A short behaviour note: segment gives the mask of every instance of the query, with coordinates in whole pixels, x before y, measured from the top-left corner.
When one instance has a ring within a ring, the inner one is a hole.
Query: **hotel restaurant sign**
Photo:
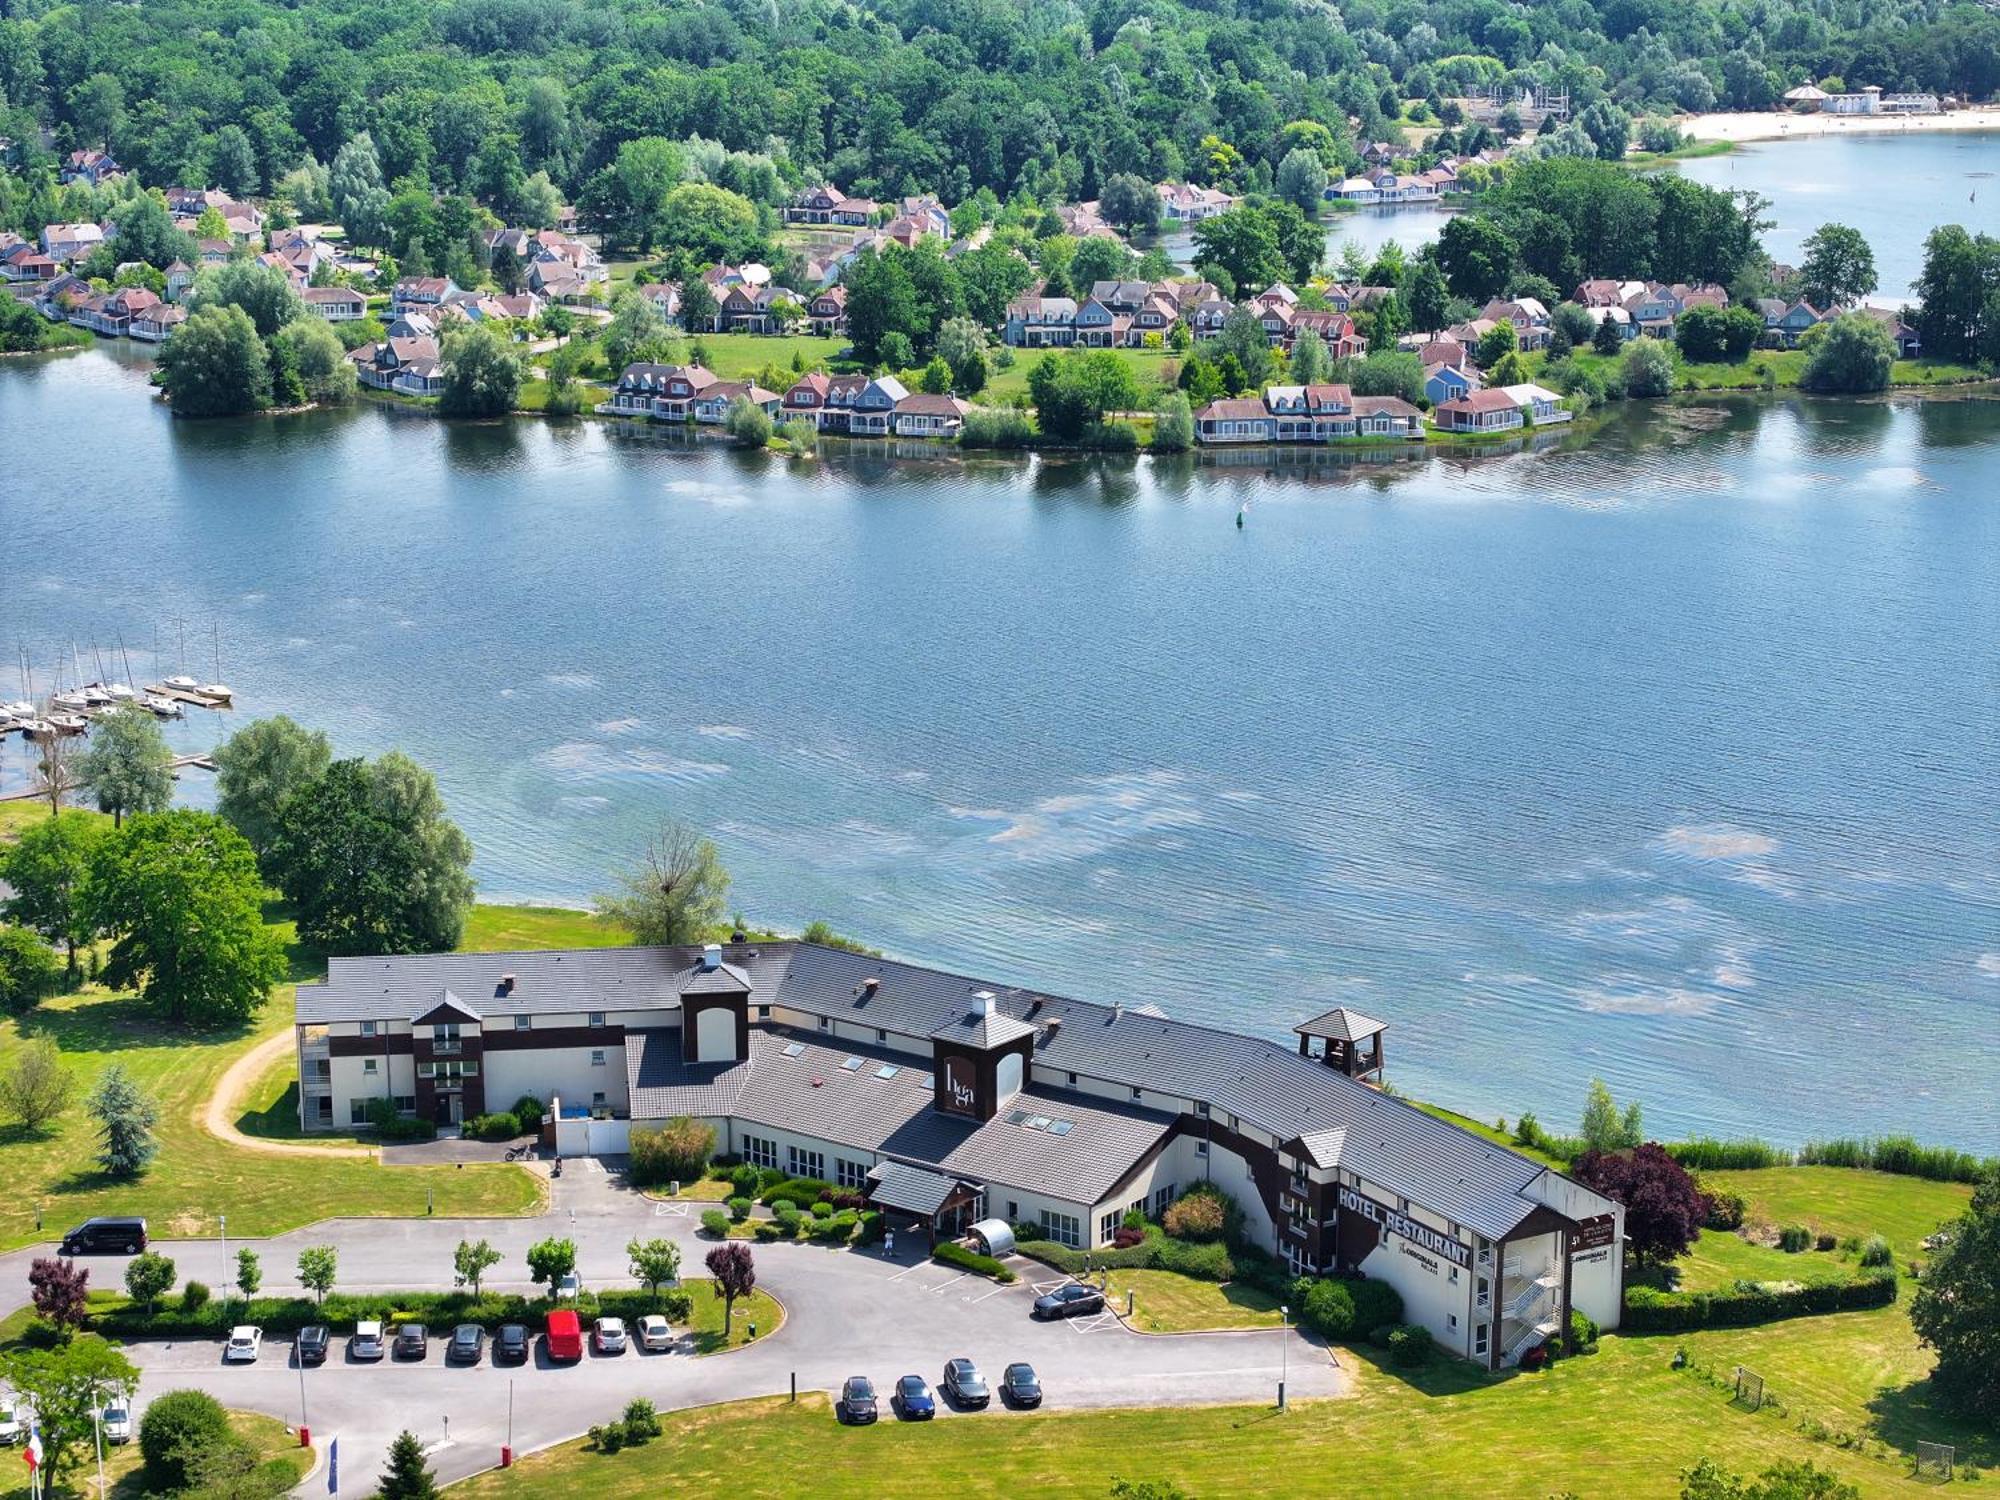
[[[1343,1186],[1338,1191],[1338,1202],[1341,1209],[1364,1218],[1386,1232],[1407,1240],[1430,1253],[1441,1256],[1462,1268],[1469,1265],[1471,1249],[1461,1241],[1415,1221],[1402,1212],[1364,1196],[1351,1188]]]

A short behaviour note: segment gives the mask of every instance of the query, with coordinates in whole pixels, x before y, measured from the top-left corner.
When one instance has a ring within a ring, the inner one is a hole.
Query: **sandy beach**
[[[1969,131],[2000,131],[2000,107],[1982,106],[1935,115],[1901,116],[1871,116],[1753,112],[1718,113],[1683,117],[1676,122],[1691,138],[1697,141],[1725,141],[1734,143],[1859,133]]]

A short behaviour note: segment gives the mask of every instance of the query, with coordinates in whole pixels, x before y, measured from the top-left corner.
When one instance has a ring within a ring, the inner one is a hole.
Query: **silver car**
[[[604,1355],[616,1355],[624,1353],[627,1347],[627,1332],[623,1320],[615,1317],[599,1317],[594,1324],[593,1341],[598,1353]]]

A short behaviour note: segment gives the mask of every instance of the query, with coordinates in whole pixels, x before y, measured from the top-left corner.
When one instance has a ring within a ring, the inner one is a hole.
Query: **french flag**
[[[40,1437],[38,1423],[31,1422],[29,1437],[23,1452],[24,1460],[31,1472],[31,1476],[38,1474],[43,1456],[43,1445]]]

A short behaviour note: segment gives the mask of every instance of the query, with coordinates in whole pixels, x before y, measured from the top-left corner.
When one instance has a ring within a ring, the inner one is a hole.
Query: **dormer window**
[[[588,1025],[593,1028],[599,1028],[605,1026],[605,1013],[601,1011],[593,1011],[588,1013]]]
[[[361,1036],[371,1038],[377,1035],[377,1022],[370,1020],[365,1020],[359,1023]]]

